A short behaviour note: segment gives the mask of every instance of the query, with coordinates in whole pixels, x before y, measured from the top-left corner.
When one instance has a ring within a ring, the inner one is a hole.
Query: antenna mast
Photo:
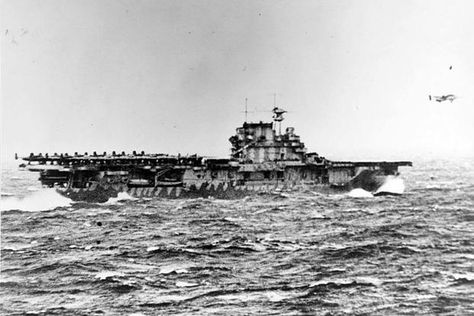
[[[281,123],[283,120],[283,114],[287,112],[287,111],[277,107],[276,104],[276,94],[274,94],[274,107],[272,111],[274,113],[273,118],[275,122],[278,122],[279,127],[278,134],[281,135]]]
[[[248,100],[247,96],[245,99],[245,122],[247,122],[248,108],[247,110],[248,104],[247,106]]]
[[[279,118],[278,123],[279,121],[279,135],[281,135],[281,122],[283,119],[283,117],[282,116],[277,114],[278,118]],[[276,102],[276,93],[274,93],[274,109],[277,109]],[[281,120],[280,118],[281,116]]]

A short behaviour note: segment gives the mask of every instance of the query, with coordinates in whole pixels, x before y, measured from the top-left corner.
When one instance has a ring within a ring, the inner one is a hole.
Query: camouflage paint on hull
[[[65,189],[59,188],[56,190],[61,194],[75,201],[97,202],[102,203],[113,197],[117,197],[120,192],[125,192],[133,197],[140,198],[165,198],[170,199],[187,198],[212,197],[224,199],[237,199],[260,192],[249,186],[233,187],[223,184],[216,185],[202,185],[199,189],[192,185],[190,188],[176,187],[137,187],[129,188],[125,186],[107,187],[109,188],[99,187],[91,189],[86,188],[82,189],[74,188],[69,188]]]
[[[306,188],[312,188],[307,186],[295,185],[293,183],[274,185],[246,185],[232,186],[226,183],[219,183],[217,184],[204,184],[199,187],[192,185],[188,188],[180,187],[136,187],[130,188],[124,185],[117,185],[108,187],[98,186],[91,188],[56,188],[59,193],[75,201],[97,202],[102,203],[113,197],[117,197],[120,192],[125,192],[133,197],[140,198],[163,198],[172,199],[210,197],[222,199],[237,199],[252,195],[266,193],[273,193],[281,191],[288,191]]]
[[[304,189],[308,189],[323,192],[339,192],[349,191],[356,188],[361,188],[367,191],[374,192],[383,185],[386,177],[378,172],[363,172],[349,183],[341,187],[331,187],[328,185],[305,185],[295,182],[262,183],[256,184],[234,185],[222,182],[210,183],[203,183],[199,186],[193,185],[186,187],[175,186],[171,187],[129,187],[124,184],[116,184],[106,187],[97,185],[86,188],[58,188],[57,191],[61,194],[75,201],[97,202],[102,203],[113,197],[117,197],[120,192],[124,192],[133,197],[140,198],[165,198],[169,199],[188,198],[205,198],[212,197],[222,199],[237,199],[252,195],[264,193],[274,193],[284,191],[296,191]]]

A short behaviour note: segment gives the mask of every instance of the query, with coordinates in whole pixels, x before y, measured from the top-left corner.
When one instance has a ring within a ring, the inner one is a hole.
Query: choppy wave
[[[71,205],[72,201],[56,192],[56,190],[52,188],[43,188],[28,195],[24,197],[18,197],[14,196],[2,197],[1,202],[0,208],[2,211],[13,210],[29,211],[30,212],[38,211],[51,210],[58,207],[67,207]]]
[[[123,192],[119,192],[117,197],[108,198],[110,199],[106,202],[103,204],[112,205],[117,204],[121,202],[130,201],[135,201],[139,199],[134,197],[133,197],[128,194],[129,193]]]
[[[351,197],[358,198],[369,198],[374,197],[372,193],[360,188],[356,188],[356,189],[351,190],[347,195]]]
[[[470,315],[473,309],[472,288],[473,283],[472,264],[474,249],[472,241],[474,165],[435,164],[435,168],[422,166],[404,171],[408,191],[400,197],[380,196],[374,197],[362,191],[334,195],[321,192],[304,192],[254,196],[239,200],[197,199],[181,200],[153,199],[135,199],[123,194],[105,203],[74,203],[72,207],[56,207],[70,205],[70,201],[51,190],[27,191],[34,183],[24,180],[12,181],[1,190],[15,195],[2,197],[2,202],[17,203],[12,209],[27,209],[28,204],[46,212],[2,211],[1,275],[2,315],[36,314],[41,315],[169,315],[400,315]],[[39,206],[44,200],[51,201],[50,205]],[[352,198],[361,195],[368,198]]]
[[[386,180],[383,185],[379,188],[377,190],[375,194],[387,193],[396,194],[403,194],[405,190],[405,184],[403,179],[399,177],[391,176],[387,176]]]

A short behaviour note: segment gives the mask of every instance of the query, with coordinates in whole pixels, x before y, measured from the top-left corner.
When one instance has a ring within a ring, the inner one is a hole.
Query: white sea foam
[[[160,247],[156,247],[153,246],[149,247],[145,250],[148,252],[152,252],[160,249]]]
[[[388,176],[385,182],[375,193],[375,194],[386,193],[397,194],[401,194],[403,193],[405,189],[405,185],[403,179],[400,178],[395,176]]]
[[[321,280],[309,284],[309,287],[315,287],[323,285],[327,285],[332,283],[340,285],[346,285],[354,283],[363,284],[370,284],[376,286],[380,286],[383,282],[383,281],[376,278],[370,277],[357,277],[353,278],[337,278],[331,279],[333,278]]]
[[[198,283],[182,281],[176,281],[176,286],[179,287],[194,287],[199,285]]]
[[[138,200],[138,198],[135,198],[129,195],[128,193],[124,192],[119,192],[117,197],[110,198],[107,202],[103,203],[108,205],[112,204],[116,204],[125,201],[129,200],[131,201]]]
[[[351,190],[347,195],[354,198],[369,198],[373,197],[373,194],[365,190],[360,188],[356,188],[356,189]]]
[[[71,200],[59,194],[55,189],[51,188],[44,188],[30,194],[24,197],[10,197],[2,198],[0,208],[0,210],[4,211],[9,210],[36,211],[41,211],[53,209],[57,207],[66,207],[71,205]]]
[[[286,300],[291,299],[295,297],[295,293],[282,291],[268,291],[264,293],[264,294],[270,302],[280,302]]]
[[[104,280],[108,278],[118,277],[122,277],[125,275],[121,272],[113,271],[103,271],[96,274],[95,277],[99,279]]]
[[[188,273],[188,270],[184,268],[177,266],[169,265],[171,266],[165,266],[160,268],[160,274],[169,274],[174,273],[179,274]]]

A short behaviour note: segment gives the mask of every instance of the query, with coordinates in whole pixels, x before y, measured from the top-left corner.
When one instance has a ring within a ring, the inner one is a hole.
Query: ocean
[[[474,159],[444,160],[414,161],[413,168],[401,168],[407,191],[401,196],[356,197],[339,193],[330,194],[313,191],[279,193],[253,196],[238,200],[200,199],[178,200],[154,199],[136,199],[123,195],[104,203],[74,203],[51,189],[41,188],[37,174],[9,166],[2,170],[1,225],[1,269],[0,290],[2,315],[453,315],[474,315]]]

